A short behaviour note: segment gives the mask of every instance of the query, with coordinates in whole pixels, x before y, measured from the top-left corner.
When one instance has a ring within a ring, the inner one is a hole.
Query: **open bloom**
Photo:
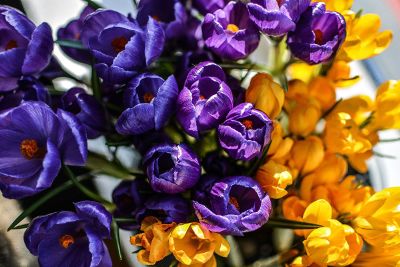
[[[375,129],[400,129],[400,109],[398,104],[400,101],[400,81],[393,80],[389,80],[378,87],[376,98],[376,112],[375,112],[371,127]]]
[[[246,3],[231,1],[222,9],[217,10],[212,14],[210,13],[205,16],[202,27],[203,35],[206,46],[210,48],[214,53],[223,58],[232,60],[236,60],[245,58],[257,48],[260,40],[260,34],[255,24],[250,20],[246,5]]]
[[[219,9],[221,9],[225,7],[225,5],[230,1],[228,0],[193,0],[193,5],[198,11],[204,15],[205,15],[208,13],[212,13]]]
[[[287,41],[289,47],[294,56],[310,64],[317,64],[331,60],[335,55],[346,36],[346,24],[344,18],[339,13],[327,11],[325,9],[325,4],[321,3],[315,3],[310,5],[300,18],[295,31],[289,33]]]
[[[309,173],[317,168],[322,162],[324,158],[324,148],[322,140],[316,136],[309,136],[304,140],[300,140],[295,142],[292,148],[291,153],[291,158],[293,161],[294,166],[302,175]]]
[[[193,206],[200,223],[210,231],[224,234],[241,235],[246,232],[255,231],[268,221],[272,208],[269,196],[264,193],[259,184],[250,177],[240,176],[235,176],[222,179],[217,181],[212,187],[209,193],[209,203],[204,204],[193,200]]]
[[[188,75],[183,90],[179,93],[177,104],[178,105],[177,118],[185,132],[194,137],[199,139],[199,134],[217,127],[219,123],[223,121],[228,113],[233,108],[233,97],[231,89],[225,82],[225,75],[222,69],[214,63],[208,62],[202,62],[191,70]]]
[[[249,103],[244,103],[237,106],[229,112],[225,122],[218,127],[218,135],[219,141],[223,149],[233,158],[239,160],[250,160],[260,155],[266,146],[270,141],[271,133],[273,129],[273,122],[261,111],[254,109],[253,105]]]
[[[283,197],[289,193],[285,190],[287,186],[292,184],[293,180],[292,176],[289,169],[287,167],[272,160],[270,160],[260,167],[256,175],[256,179],[260,184],[263,189],[270,197],[274,199],[278,199]]]
[[[227,257],[230,251],[230,244],[219,234],[211,232],[199,223],[194,222],[192,223],[180,224],[174,228],[169,237],[169,249],[177,260],[184,266],[208,266],[216,267],[216,261],[213,253],[215,253],[223,257]]]
[[[0,115],[0,188],[4,196],[10,198],[21,198],[35,194],[50,187],[58,174],[62,163],[69,165],[85,165],[87,154],[87,142],[84,128],[76,118],[71,114],[62,110],[55,113],[48,106],[42,102],[34,102],[28,101]]]
[[[0,20],[2,36],[0,43],[0,92],[9,91],[16,88],[19,79],[23,76],[35,75],[42,71],[49,63],[51,58],[53,47],[53,42],[51,28],[47,23],[42,23],[37,27],[23,14],[17,10],[7,6],[0,6]]]
[[[165,35],[161,25],[150,17],[145,27],[140,27],[137,22],[115,11],[101,9],[89,15],[85,19],[81,38],[84,45],[89,48],[96,60],[95,68],[98,74],[106,83],[115,84],[124,84],[140,71],[144,69],[157,59],[163,50]]]
[[[86,130],[87,136],[90,140],[98,137],[107,130],[107,117],[104,109],[100,103],[91,95],[87,94],[84,89],[78,87],[74,87],[64,94],[61,99],[62,107],[63,109],[72,113],[76,116],[84,126]]]
[[[195,153],[190,148],[184,144],[176,145],[170,145],[159,145],[152,148],[145,156],[143,160],[144,165],[146,168],[150,184],[153,190],[157,192],[162,192],[171,194],[183,192],[193,187],[198,181],[200,177],[201,169],[199,159]]]
[[[116,125],[116,129],[120,134],[127,135],[131,134],[136,135],[145,133],[151,130],[161,130],[167,122],[174,112],[177,96],[178,98],[178,86],[175,78],[172,76],[165,80],[155,74],[145,73],[134,78],[126,87],[124,98],[126,109],[119,118]]]
[[[63,40],[81,41],[81,34],[84,23],[85,18],[90,14],[95,11],[92,7],[88,6],[81,11],[80,17],[71,21],[64,27],[59,28],[57,32],[57,38]],[[83,63],[90,64],[92,60],[91,54],[88,50],[73,48],[62,46],[60,46],[64,53],[73,59]]]
[[[31,223],[24,236],[25,243],[30,252],[38,258],[40,265],[44,267],[65,266],[88,267],[86,266],[99,267],[112,267],[112,262],[107,247],[102,239],[110,239],[111,214],[102,206],[95,202],[87,201],[75,203],[76,212],[63,211],[35,218]]]
[[[268,35],[277,36],[281,36],[287,33],[296,29],[296,24],[299,19],[301,15],[309,6],[310,0],[253,0],[248,4],[248,8],[250,15],[251,20],[255,23],[262,32]]]
[[[344,0],[340,1],[330,0],[314,0],[311,2],[324,2],[326,5],[327,10],[334,11],[342,13],[346,11],[350,10],[353,4],[354,0]]]

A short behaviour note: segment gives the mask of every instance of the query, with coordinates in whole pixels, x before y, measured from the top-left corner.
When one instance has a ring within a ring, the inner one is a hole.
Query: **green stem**
[[[113,240],[118,253],[119,259],[121,262],[123,259],[122,251],[121,247],[120,240],[119,228],[116,221],[113,218],[112,223],[112,228]]]
[[[384,142],[382,143],[389,142],[396,142],[400,141],[400,138],[396,138],[392,139],[387,139],[379,140],[379,142]]]
[[[269,220],[266,225],[268,227],[277,228],[296,229],[314,229],[322,227],[321,225],[311,223],[296,221],[286,219],[282,218],[269,218]]]

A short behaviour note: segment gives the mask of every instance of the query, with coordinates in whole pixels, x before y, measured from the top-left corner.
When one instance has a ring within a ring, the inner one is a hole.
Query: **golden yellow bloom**
[[[270,159],[279,159],[284,157],[289,154],[294,142],[291,138],[288,137],[284,138],[284,133],[281,124],[277,121],[273,121],[273,131],[271,135],[271,143],[267,154]]]
[[[340,102],[330,114],[327,118],[330,118],[341,112],[349,114],[354,122],[358,125],[365,121],[370,114],[374,109],[374,104],[372,100],[369,96],[365,95],[359,95],[344,100]]]
[[[247,102],[253,103],[256,108],[262,111],[267,114],[269,118],[274,119],[280,114],[284,101],[285,96],[283,88],[277,83],[273,81],[273,79],[271,75],[264,73],[259,73],[253,77],[250,83],[248,90],[246,90],[246,94],[245,98]]]
[[[256,177],[257,180],[260,184],[263,189],[271,198],[276,199],[280,199],[289,193],[285,190],[287,186],[292,184],[293,181],[291,173],[287,167],[272,160],[269,160],[268,162],[261,166],[257,172]]]
[[[300,62],[298,63],[291,64],[288,70],[289,77],[293,80],[300,80],[308,84],[311,80],[311,79],[315,77],[319,74],[321,67],[321,65],[310,65],[306,63]]]
[[[400,129],[400,81],[391,80],[382,84],[378,89],[376,99],[376,112],[374,115],[374,119],[372,123],[372,128],[377,129]]]
[[[293,260],[293,262],[288,266],[291,267],[320,267],[320,266],[313,262],[311,258],[309,256],[305,255],[297,257]]]
[[[290,220],[292,220],[301,221],[305,210],[309,204],[305,201],[300,199],[299,197],[295,196],[291,196],[287,198],[286,198],[283,203],[282,205],[282,209],[284,217]]]
[[[348,170],[348,166],[347,162],[343,157],[336,154],[329,153],[325,153],[322,163],[318,167],[313,173],[314,173],[316,177],[320,177],[319,182],[323,182],[325,184],[332,183],[336,183],[340,181],[344,177]]]
[[[368,200],[362,207],[358,217],[352,222],[356,230],[364,239],[367,242],[373,246],[385,249],[400,248],[400,187],[394,187],[385,189],[375,194],[371,197]]]
[[[343,13],[346,21],[346,26],[347,36],[344,43],[338,53],[337,59],[347,61],[368,59],[381,53],[389,46],[392,40],[392,32],[388,30],[381,32],[379,32],[381,21],[379,16],[375,14],[368,14],[357,17],[355,13],[351,11],[347,11]],[[341,2],[343,1],[338,1],[332,0],[332,2]]]
[[[143,247],[143,249],[138,252],[137,257],[139,262],[146,265],[153,265],[164,258],[170,254],[168,242],[169,235],[175,226],[175,223],[167,224],[162,224],[159,220],[154,217],[146,217],[143,221],[141,225],[141,230],[145,233],[141,233],[131,237],[130,241],[132,245]]]
[[[210,232],[198,223],[194,222],[192,223],[180,224],[174,228],[169,237],[169,248],[177,260],[185,266],[185,265],[196,266],[196,265],[205,266],[208,264],[215,267],[217,265],[212,265],[214,255],[215,253],[223,257],[227,257],[230,251],[229,243],[219,234]]]
[[[347,266],[354,262],[356,258],[362,249],[363,241],[361,237],[350,226],[342,224],[339,221],[332,219],[332,209],[329,203],[325,200],[317,200],[309,205],[304,213],[303,220],[307,222],[318,224],[324,226],[311,231],[304,231],[306,239],[303,243],[307,254],[311,259],[315,263],[322,266]]]
[[[311,81],[309,85],[309,92],[310,96],[314,97],[320,104],[322,109],[324,110],[328,110],[330,108],[335,104],[336,100],[336,91],[334,85],[331,80],[325,77],[319,76],[318,76]]]
[[[341,13],[344,11],[351,9],[351,8],[353,4],[353,0],[339,0],[341,1],[335,0],[314,0],[311,2],[324,2],[326,5],[326,9],[331,11],[335,11]]]
[[[322,141],[319,137],[315,136],[310,136],[305,139],[297,141],[294,144],[291,153],[291,158],[296,169],[298,169],[301,174],[304,175],[316,169],[321,163],[324,157],[324,147]]]
[[[352,77],[351,74],[351,70],[350,65],[348,62],[339,60],[335,61],[331,68],[328,72],[327,77],[334,83],[335,87],[347,87],[351,86],[355,84],[360,80],[360,76],[356,76]]]
[[[352,265],[352,267],[400,267],[400,249],[386,251],[379,248],[372,248],[370,251],[361,253],[360,254]]]

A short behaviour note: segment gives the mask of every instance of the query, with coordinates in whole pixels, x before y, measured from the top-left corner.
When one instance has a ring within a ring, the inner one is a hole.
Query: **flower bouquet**
[[[5,198],[18,199],[36,196],[22,214],[13,220],[8,230],[25,231],[24,242],[42,267],[74,266],[91,267],[128,266],[120,260],[133,256],[144,265],[169,266],[398,266],[400,262],[400,188],[389,188],[377,193],[368,183],[366,161],[374,155],[374,146],[379,142],[378,131],[400,128],[400,81],[388,81],[378,88],[375,99],[360,95],[345,99],[337,98],[337,91],[356,84],[361,78],[351,72],[350,62],[378,55],[388,47],[393,36],[390,31],[379,32],[380,19],[377,15],[351,12],[352,0],[262,0],[240,1],[208,0],[149,0],[133,1],[134,9],[123,14],[87,0],[87,6],[75,19],[56,31],[58,38],[52,38],[52,30],[47,23],[36,25],[21,12],[8,6],[0,6],[0,189]],[[20,223],[44,205],[71,188],[87,197],[68,204],[68,209],[34,217],[29,224]],[[90,67],[90,77],[68,72],[52,55],[54,45],[58,45],[67,56]],[[100,194],[88,183],[101,173],[120,180],[110,199]],[[130,231],[131,254],[123,256],[120,229]],[[120,150],[141,154],[140,164],[125,164],[131,155]],[[74,82],[74,88],[62,88],[54,81],[61,78]],[[100,153],[98,147],[104,147],[108,153]],[[258,48],[268,51],[253,53]]]

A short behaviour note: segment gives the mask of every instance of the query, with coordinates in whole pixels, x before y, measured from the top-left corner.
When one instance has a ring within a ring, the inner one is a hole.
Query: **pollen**
[[[6,44],[5,48],[6,52],[8,50],[10,50],[18,47],[18,45],[16,41],[15,40],[11,40]]]
[[[234,197],[230,197],[229,202],[231,204],[238,210],[240,210],[240,208],[238,200]]]
[[[143,97],[143,99],[145,103],[149,103],[153,100],[154,96],[152,93],[145,93]]]
[[[226,29],[231,32],[235,33],[239,31],[240,30],[238,26],[234,24],[228,24],[227,28]]]
[[[253,129],[253,122],[251,120],[247,119],[246,119],[242,121],[242,123],[246,128],[247,129]]]
[[[65,249],[67,249],[70,245],[74,244],[75,240],[73,237],[74,236],[68,235],[64,235],[60,237],[59,240],[60,245]]]
[[[128,39],[125,37],[117,37],[119,38],[115,38],[111,43],[112,46],[117,53],[118,53],[124,50],[127,43],[128,43]]]
[[[313,31],[315,36],[315,43],[319,45],[325,44],[324,43],[323,33],[322,31],[317,29],[318,30],[315,30]]]
[[[201,100],[205,100],[206,98],[202,95],[200,95],[199,98]]]
[[[26,139],[22,141],[20,145],[21,154],[26,158],[30,160],[31,159],[38,155],[39,150],[40,150],[36,141],[37,140],[30,139]]]

